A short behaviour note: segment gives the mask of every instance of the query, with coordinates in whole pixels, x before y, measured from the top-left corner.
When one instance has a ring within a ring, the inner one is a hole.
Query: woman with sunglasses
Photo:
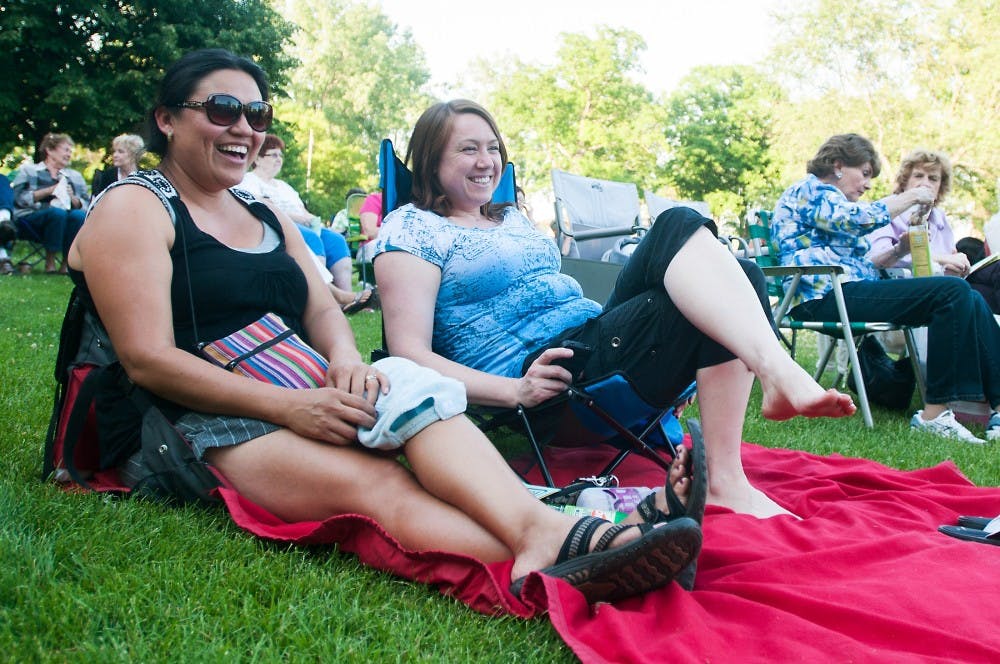
[[[157,187],[138,186],[140,175],[113,185],[97,203],[69,255],[72,277],[105,326],[121,363],[133,381],[164,400],[163,409],[199,456],[218,469],[241,494],[287,521],[320,520],[337,514],[358,513],[374,519],[405,549],[449,551],[494,563],[513,557],[512,581],[535,570],[568,580],[590,601],[611,600],[664,586],[699,553],[701,537],[696,522],[682,518],[658,528],[621,527],[590,518],[578,521],[535,500],[488,441],[462,414],[466,398],[461,384],[395,357],[370,366],[362,361],[346,319],[317,274],[303,240],[288,217],[234,189],[259,150],[272,117],[264,72],[249,60],[215,48],[189,53],[167,70],[150,121],[150,150],[163,156],[158,168],[143,176]],[[238,376],[201,359],[196,344],[229,335],[272,311],[330,361],[325,388],[292,390]],[[385,446],[406,457],[408,468],[383,452],[374,455],[359,439]],[[111,391],[105,395],[105,403],[126,398]],[[163,190],[180,198],[160,199]]]

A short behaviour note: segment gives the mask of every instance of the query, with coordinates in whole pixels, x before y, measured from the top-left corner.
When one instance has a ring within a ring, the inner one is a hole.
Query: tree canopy
[[[548,181],[550,169],[557,168],[604,179],[644,182],[658,178],[657,162],[665,147],[652,94],[635,78],[640,71],[639,56],[646,46],[640,36],[633,31],[599,28],[594,36],[562,34],[556,64],[545,67],[510,61],[485,69],[489,80],[499,81],[487,94],[490,110],[495,114],[519,169],[519,178],[530,187]]]
[[[278,90],[294,60],[280,49],[295,27],[274,11],[266,0],[172,0],[165,2],[150,0],[123,1],[63,0],[49,3],[27,0],[7,1],[0,12],[0,117],[0,155],[17,146],[34,146],[47,131],[67,133],[83,145],[106,145],[112,137],[122,132],[139,130],[165,67],[185,52],[202,47],[222,47],[252,58],[265,69]]]
[[[389,136],[398,144],[409,132],[418,115],[431,101],[421,90],[430,78],[420,47],[416,45],[409,31],[402,31],[377,7],[340,0],[299,0],[289,6],[289,16],[300,28],[289,48],[289,54],[301,63],[291,75],[286,95],[277,101],[277,112],[284,125],[276,130],[287,143],[291,142],[281,176],[296,187],[312,211],[328,217],[343,207],[347,189],[357,185],[372,191],[377,185],[377,157],[380,140]]]

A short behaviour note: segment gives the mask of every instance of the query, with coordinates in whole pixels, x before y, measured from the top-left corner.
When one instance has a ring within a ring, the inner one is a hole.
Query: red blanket
[[[222,493],[235,522],[257,536],[306,544],[337,542],[341,549],[355,553],[366,564],[432,585],[479,611],[531,617],[545,613],[566,642],[584,662],[741,661],[849,661],[853,662],[1000,661],[1000,609],[993,608],[993,593],[1000,582],[1000,547],[960,541],[935,532],[937,525],[954,522],[957,514],[992,515],[1000,514],[1000,488],[975,488],[950,462],[914,472],[897,471],[867,460],[817,456],[744,444],[744,463],[753,481],[803,520],[782,517],[761,521],[710,506],[704,525],[704,542],[695,591],[687,593],[675,584],[642,597],[590,609],[575,590],[550,578],[533,575],[524,587],[525,604],[506,593],[511,562],[488,565],[467,557],[441,552],[416,553],[404,550],[372,520],[351,514],[318,522],[287,524],[229,490]],[[594,451],[556,450],[552,459],[557,482],[564,483],[598,466]],[[619,474],[623,485],[657,486],[663,473],[645,460],[631,459]]]

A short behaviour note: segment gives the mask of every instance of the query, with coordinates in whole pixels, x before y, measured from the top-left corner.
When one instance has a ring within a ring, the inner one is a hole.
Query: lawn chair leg
[[[865,424],[869,429],[874,427],[873,421],[856,348],[854,344],[853,336],[839,279],[833,279],[833,288],[844,339],[847,348],[851,370],[855,381],[855,388]]]
[[[913,332],[913,328],[904,328],[904,337],[907,349],[907,353],[910,358],[920,396],[921,403],[926,403],[926,385],[925,378],[920,368],[919,357],[918,358],[916,343]]]
[[[832,355],[836,349],[836,340],[834,337],[831,344],[829,344],[817,364],[816,370],[813,376],[814,380],[819,383]],[[823,334],[818,332],[817,332],[817,334]]]
[[[541,473],[546,486],[551,487],[556,486],[544,460],[542,453],[541,447],[531,426],[526,410],[522,405],[517,405],[517,411],[521,419]]]

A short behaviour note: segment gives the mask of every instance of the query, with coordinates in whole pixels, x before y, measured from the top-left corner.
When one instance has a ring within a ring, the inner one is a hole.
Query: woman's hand
[[[908,190],[904,194],[910,194],[912,200],[912,204],[924,206],[929,206],[933,204],[936,194],[929,188],[923,186],[919,186]]]
[[[567,369],[551,363],[557,360],[570,358],[573,354],[573,350],[566,348],[550,348],[543,352],[529,367],[528,371],[518,380],[517,391],[518,403],[526,407],[532,407],[564,392],[572,382],[573,377]]]
[[[364,398],[337,388],[325,387],[326,388],[289,390],[291,405],[283,410],[283,421],[278,423],[305,437],[338,445],[348,445],[357,441],[357,427],[372,428],[375,423],[375,408]]]
[[[968,275],[971,266],[967,256],[964,254],[956,251],[955,253],[943,255],[935,256],[934,260],[942,266],[945,275],[963,277]]]
[[[327,373],[327,385],[364,399],[373,406],[379,395],[388,393],[390,386],[388,377],[371,366],[360,362],[346,363],[331,364]]]

